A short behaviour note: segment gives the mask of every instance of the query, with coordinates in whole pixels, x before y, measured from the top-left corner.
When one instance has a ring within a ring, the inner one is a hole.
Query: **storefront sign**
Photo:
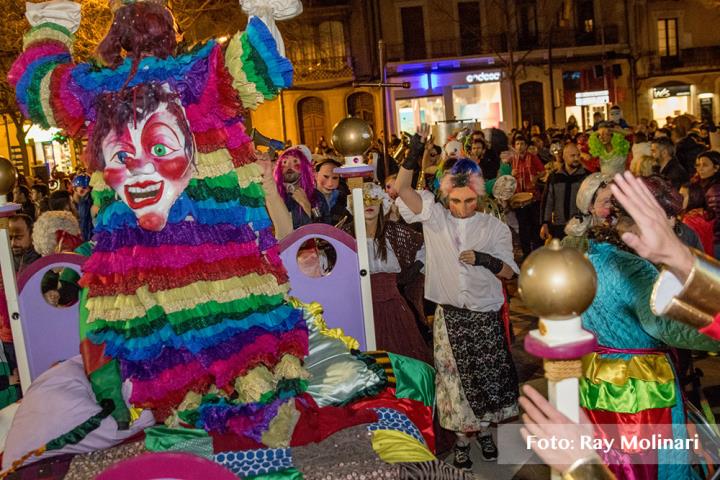
[[[657,99],[660,98],[667,98],[675,96],[690,96],[690,85],[675,85],[677,86],[657,87],[653,88],[653,98]]]
[[[495,82],[500,81],[501,77],[501,71],[490,71],[488,72],[480,72],[468,74],[466,77],[466,81],[469,83],[480,83]]]
[[[606,104],[610,102],[609,94],[609,90],[603,90],[601,91],[580,92],[575,94],[575,102],[576,106],[582,106],[595,105]]]

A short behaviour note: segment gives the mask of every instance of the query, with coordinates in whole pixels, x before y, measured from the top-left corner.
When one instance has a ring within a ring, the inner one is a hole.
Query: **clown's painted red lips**
[[[161,198],[163,193],[164,185],[164,181],[144,181],[125,186],[125,192],[128,205],[133,209],[139,209],[157,203]]]

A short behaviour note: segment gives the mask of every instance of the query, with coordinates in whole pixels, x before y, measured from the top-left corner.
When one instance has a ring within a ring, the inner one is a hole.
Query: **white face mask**
[[[105,181],[134,212],[141,227],[147,230],[159,231],[166,225],[170,209],[187,186],[192,175],[191,160],[187,155],[185,147],[191,139],[186,138],[180,123],[188,121],[184,118],[180,119],[168,110],[168,103],[161,103],[155,111],[148,114],[141,121],[129,123],[122,132],[113,131],[103,139],[102,149],[106,164],[103,174]]]
[[[611,120],[616,123],[618,123],[622,118],[622,112],[619,110],[611,110],[609,115],[610,119]]]

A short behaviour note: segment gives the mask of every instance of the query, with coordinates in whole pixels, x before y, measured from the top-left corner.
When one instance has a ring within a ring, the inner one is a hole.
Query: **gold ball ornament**
[[[519,293],[526,307],[540,317],[549,320],[566,320],[580,315],[592,304],[597,290],[597,276],[592,264],[584,255],[574,248],[562,247],[559,240],[553,239],[549,245],[533,252],[525,261],[522,266],[518,284]]]
[[[331,139],[333,147],[342,155],[346,157],[351,156],[361,156],[369,149],[372,143],[373,135],[372,129],[367,122],[361,119],[352,117],[348,117],[341,120],[334,126]]]
[[[6,195],[12,191],[15,184],[17,180],[17,172],[13,164],[7,159],[3,157],[0,157],[0,195]]]

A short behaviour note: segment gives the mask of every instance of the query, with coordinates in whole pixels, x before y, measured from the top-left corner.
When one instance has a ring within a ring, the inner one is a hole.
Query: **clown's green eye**
[[[171,150],[166,146],[162,144],[158,143],[152,147],[152,154],[157,157],[161,157],[166,155],[170,153]]]

